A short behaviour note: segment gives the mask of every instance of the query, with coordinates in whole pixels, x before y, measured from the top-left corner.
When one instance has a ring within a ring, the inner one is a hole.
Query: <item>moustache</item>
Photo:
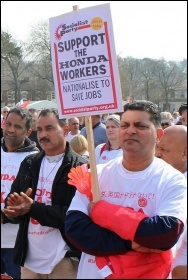
[[[44,142],[50,142],[50,139],[45,137],[43,139],[42,137],[39,141],[39,143]]]

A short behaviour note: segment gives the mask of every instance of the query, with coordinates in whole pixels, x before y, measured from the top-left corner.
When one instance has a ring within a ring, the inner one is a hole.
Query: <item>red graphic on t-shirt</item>
[[[1,203],[4,203],[4,199],[3,196],[5,193],[6,192],[1,192]]]
[[[143,198],[139,198],[138,203],[139,206],[141,207],[145,207],[147,205],[147,201],[146,198],[142,197]]]

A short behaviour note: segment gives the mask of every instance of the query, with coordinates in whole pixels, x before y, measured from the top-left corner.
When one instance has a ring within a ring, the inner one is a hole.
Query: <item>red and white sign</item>
[[[119,112],[123,111],[121,90],[115,48],[111,15],[110,8],[110,4],[105,4],[78,10],[52,18],[50,18],[50,30],[52,61],[55,89],[58,106],[59,116],[62,118],[66,117],[101,114],[108,113]]]

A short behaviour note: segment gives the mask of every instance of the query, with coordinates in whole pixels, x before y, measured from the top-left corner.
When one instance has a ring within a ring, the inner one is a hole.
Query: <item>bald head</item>
[[[11,109],[7,106],[6,106],[2,108],[2,113],[3,117],[6,117],[8,113],[10,110]]]
[[[79,130],[79,119],[77,117],[73,117],[68,120],[69,129],[71,134],[74,135],[78,134]]]
[[[167,137],[171,139],[172,140],[173,138],[173,142],[177,144],[185,146],[187,142],[187,127],[186,127],[182,125],[177,125],[169,127],[164,130],[164,134],[163,137]]]
[[[187,127],[182,125],[175,125],[169,127],[164,130],[164,133],[162,137],[157,145],[156,150],[156,156],[161,158],[178,170],[183,173],[187,170]]]

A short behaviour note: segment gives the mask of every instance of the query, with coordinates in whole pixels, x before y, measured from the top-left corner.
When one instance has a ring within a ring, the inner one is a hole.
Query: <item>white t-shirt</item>
[[[187,222],[184,229],[184,231],[180,237],[178,241],[174,246],[174,252],[173,257],[175,258],[172,264],[172,270],[175,266],[179,265],[179,262],[182,262],[182,265],[187,265]],[[183,174],[187,180],[187,171],[184,173]],[[185,256],[186,254],[186,258]]]
[[[4,207],[4,201],[7,196],[10,192],[11,188],[11,186],[17,175],[20,165],[24,158],[30,154],[35,153],[36,153],[36,151],[30,152],[4,152],[1,146],[1,209],[5,208]],[[4,224],[1,224],[1,248],[14,248],[16,238],[18,229],[18,224],[15,224],[8,223]]]
[[[79,129],[78,133],[73,135],[72,133],[71,135],[71,131],[69,131],[66,139],[69,143],[71,139],[75,136],[79,134],[80,134],[80,130]]]
[[[28,250],[24,266],[29,269],[37,273],[48,274],[52,271],[56,264],[60,262],[69,248],[68,247],[63,239],[59,229],[54,228],[46,226],[42,226],[37,220],[30,218],[28,230]],[[51,205],[52,185],[56,174],[62,162],[62,158],[59,162],[51,162],[50,164],[45,156],[41,165],[35,200],[39,202],[44,203],[47,205]]]
[[[173,123],[176,125],[179,120],[179,117],[175,117],[177,118],[173,118]]]
[[[187,265],[187,226],[186,224],[185,229],[182,235],[181,242],[181,243],[177,251],[171,267],[171,272],[176,266],[183,265],[183,266]]]
[[[101,144],[99,144],[95,149],[95,154],[96,164],[102,164],[107,163],[107,162],[120,156],[122,156],[123,152],[124,151],[120,148],[116,150],[108,150],[106,149],[102,151],[102,152],[101,154],[101,149],[105,144],[103,143]]]
[[[178,218],[185,223],[186,219],[186,204],[187,206],[186,197],[187,197],[186,190],[186,180],[184,175],[162,160],[158,158],[154,158],[153,162],[145,170],[137,172],[131,172],[125,169],[122,164],[122,157],[118,157],[117,159],[110,161],[106,164],[101,164],[97,165],[101,201],[104,200],[114,204],[121,205],[127,207],[131,207],[137,212],[140,208],[146,214],[150,216],[160,215],[161,216],[173,216]],[[81,259],[79,265],[77,279],[103,279],[99,272],[99,268],[95,265],[95,257],[86,253],[82,253]],[[77,191],[68,210],[78,210],[88,215],[88,205],[89,201],[86,196]]]

